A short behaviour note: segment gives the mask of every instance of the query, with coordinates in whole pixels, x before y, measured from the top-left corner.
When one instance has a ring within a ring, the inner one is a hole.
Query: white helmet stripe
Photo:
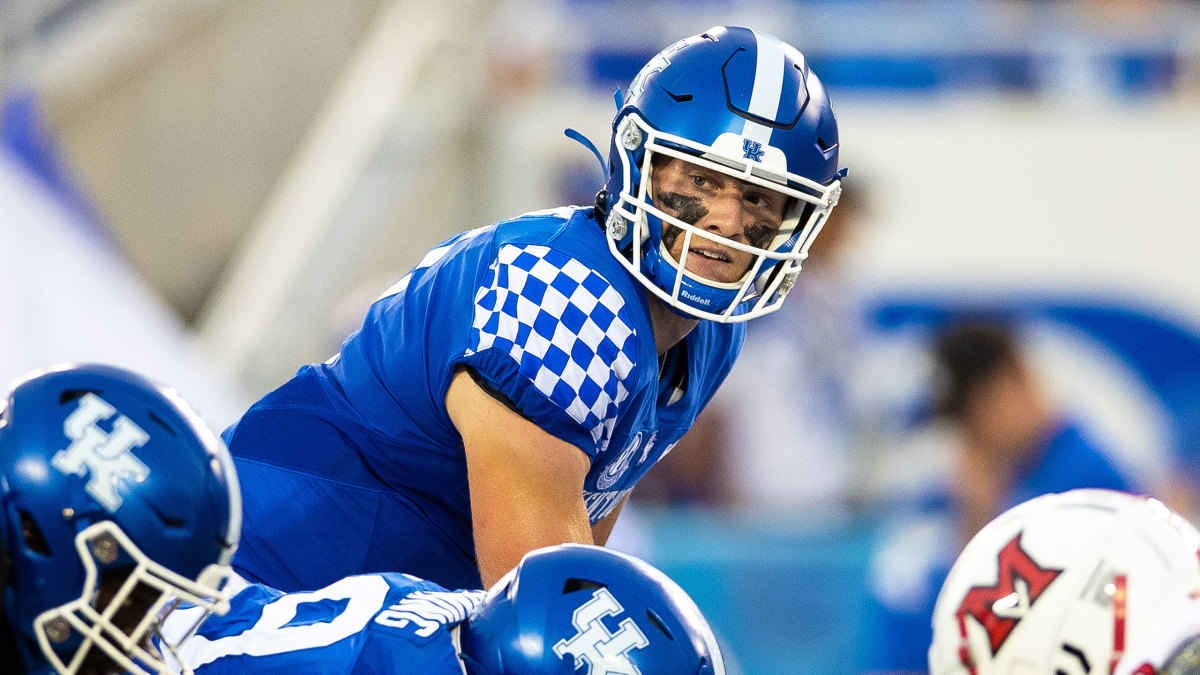
[[[782,44],[779,39],[763,33],[755,32],[757,52],[755,77],[748,112],[756,116],[771,120],[775,119],[779,109],[785,71],[786,62]],[[747,120],[743,126],[742,136],[759,142],[765,145],[769,144],[772,132],[770,127]]]

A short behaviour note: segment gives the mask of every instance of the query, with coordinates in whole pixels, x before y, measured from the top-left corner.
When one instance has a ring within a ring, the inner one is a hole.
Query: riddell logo
[[[968,591],[957,613],[959,617],[971,616],[987,631],[992,655],[996,654],[1016,626],[1062,570],[1042,568],[1021,548],[1021,534],[1019,533],[999,552],[997,584],[990,586],[975,586]]]
[[[700,296],[694,295],[686,291],[681,289],[681,295],[686,299],[705,305],[711,304],[711,301],[708,299]]]

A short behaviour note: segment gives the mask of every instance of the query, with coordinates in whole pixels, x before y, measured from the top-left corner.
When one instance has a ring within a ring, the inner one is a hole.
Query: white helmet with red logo
[[[1061,673],[1065,675],[1108,674],[1125,649],[1147,634],[1148,630],[1200,591],[1200,531],[1156,500],[1106,490],[1082,489],[1035,498],[1006,512],[984,527],[968,544],[955,563],[940,592],[933,616],[934,639],[929,651],[930,672],[934,675],[979,675],[1021,673]]]

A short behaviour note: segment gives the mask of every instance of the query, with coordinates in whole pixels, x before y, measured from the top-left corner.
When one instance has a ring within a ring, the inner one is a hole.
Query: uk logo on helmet
[[[576,669],[586,666],[585,675],[641,675],[640,671],[627,655],[631,650],[648,646],[650,641],[631,618],[622,619],[616,632],[610,632],[602,620],[605,616],[616,616],[626,611],[606,587],[594,590],[592,598],[573,612],[572,623],[578,632],[569,639],[561,639],[553,647],[554,653],[560,657],[570,654],[574,656]]]
[[[79,398],[79,405],[66,419],[63,426],[65,435],[72,441],[69,447],[56,453],[50,463],[62,473],[89,477],[84,489],[108,511],[115,512],[123,501],[117,490],[119,486],[144,481],[149,475],[149,468],[132,453],[132,449],[147,443],[149,435],[125,415],[117,416],[110,433],[100,428],[98,422],[112,417],[118,411],[112,406],[91,392]]]
[[[670,58],[674,53],[695,42],[697,37],[691,37],[679,41],[669,46],[650,60],[639,72],[634,78],[629,87],[628,96],[629,100],[640,98],[644,91],[648,78],[655,73],[661,73],[672,63]]]
[[[744,139],[743,145],[744,157],[757,162],[762,162],[765,153],[760,142],[749,139]]]
[[[1011,633],[1062,570],[1045,568],[1038,565],[1021,546],[1020,532],[999,552],[997,584],[990,586],[975,586],[968,591],[957,612],[960,617],[972,616],[987,632],[992,655],[996,654]]]

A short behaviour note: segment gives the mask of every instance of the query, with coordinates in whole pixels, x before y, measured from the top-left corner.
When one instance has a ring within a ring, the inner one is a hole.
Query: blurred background
[[[304,363],[329,358],[372,301],[442,238],[524,211],[592,200],[602,175],[591,153],[562,135],[571,126],[607,147],[615,91],[666,44],[718,24],[746,24],[781,37],[801,49],[830,92],[840,125],[846,192],[782,312],[753,322],[740,365],[692,433],[637,489],[613,543],[651,559],[689,589],[721,633],[738,673],[921,672],[939,580],[971,533],[1006,507],[1035,494],[1088,485],[1149,492],[1195,519],[1200,477],[1200,3],[1181,0],[508,0],[0,0],[0,380],[64,360],[114,361],[173,384],[219,429]]]

